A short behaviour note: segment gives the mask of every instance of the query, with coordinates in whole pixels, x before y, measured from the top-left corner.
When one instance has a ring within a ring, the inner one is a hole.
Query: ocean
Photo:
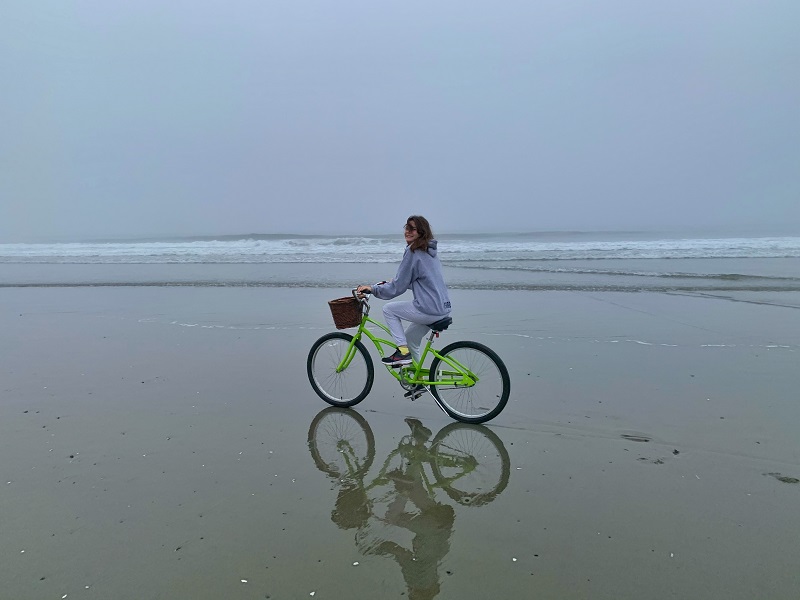
[[[508,234],[452,234],[439,237],[439,250],[451,288],[486,289],[703,292],[707,291],[800,291],[800,237],[708,236],[630,232],[536,232]],[[0,244],[0,287],[59,286],[267,286],[348,288],[358,283],[390,278],[403,253],[404,243],[400,235],[353,235],[347,236],[254,234],[180,238],[47,243]]]

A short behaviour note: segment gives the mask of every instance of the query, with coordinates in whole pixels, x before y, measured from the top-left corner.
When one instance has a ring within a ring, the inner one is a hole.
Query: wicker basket
[[[330,300],[328,303],[330,307],[334,322],[337,329],[345,329],[359,326],[362,319],[361,303],[352,296]]]

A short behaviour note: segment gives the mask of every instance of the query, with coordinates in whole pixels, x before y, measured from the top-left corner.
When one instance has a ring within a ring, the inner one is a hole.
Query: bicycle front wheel
[[[372,361],[365,347],[358,341],[351,345],[354,336],[341,332],[334,332],[319,338],[313,345],[307,358],[307,372],[312,388],[323,400],[334,406],[343,407],[353,406],[363,400],[370,392],[374,378],[374,369]],[[338,370],[344,363],[346,368]]]
[[[459,341],[445,347],[432,361],[430,371],[431,391],[441,406],[452,418],[465,423],[483,423],[497,416],[504,409],[510,394],[510,380],[508,372],[504,364],[497,354],[489,348],[479,343],[470,341]]]
[[[373,462],[375,454],[375,444],[373,432],[365,418],[353,410],[334,407],[326,407],[314,418],[309,428],[308,437],[308,445],[315,464],[319,469],[335,479],[346,477],[355,478],[363,478]]]

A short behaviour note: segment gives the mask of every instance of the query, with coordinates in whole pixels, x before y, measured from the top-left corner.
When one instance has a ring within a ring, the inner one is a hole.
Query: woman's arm
[[[396,297],[402,294],[410,288],[413,277],[413,262],[412,251],[407,247],[398,269],[397,274],[393,280],[370,286],[373,294],[379,299],[388,300]]]

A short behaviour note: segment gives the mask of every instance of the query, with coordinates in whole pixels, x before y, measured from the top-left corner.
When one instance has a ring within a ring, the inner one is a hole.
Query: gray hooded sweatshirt
[[[420,311],[433,317],[441,317],[451,314],[451,304],[443,276],[441,263],[437,256],[437,240],[430,240],[428,244],[427,252],[422,250],[411,251],[409,246],[407,246],[395,277],[392,281],[372,285],[373,293],[378,299],[389,300],[402,294],[410,288],[414,295],[413,305]]]

